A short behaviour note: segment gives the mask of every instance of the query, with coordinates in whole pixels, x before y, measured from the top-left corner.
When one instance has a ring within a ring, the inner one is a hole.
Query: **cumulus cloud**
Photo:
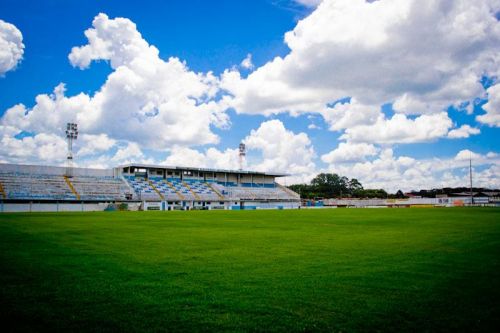
[[[239,169],[239,163],[238,150],[229,148],[224,151],[221,151],[213,147],[206,149],[203,153],[195,149],[184,147],[175,147],[170,151],[170,155],[163,161],[163,164],[168,165],[176,166],[199,167],[230,169]]]
[[[335,163],[352,162],[362,161],[369,156],[373,156],[377,154],[378,150],[375,146],[371,144],[361,143],[357,144],[355,143],[341,142],[337,148],[328,153],[321,156],[321,160],[326,163],[331,164]]]
[[[498,155],[494,153],[483,155],[465,150],[461,151],[455,156],[450,158],[416,159],[405,156],[395,157],[392,149],[388,148],[381,151],[374,160],[347,164],[330,164],[327,169],[330,172],[334,172],[356,178],[367,188],[382,188],[393,193],[399,189],[406,191],[427,188],[468,186],[468,176],[469,157],[471,154],[474,170],[474,186],[494,188],[500,187],[500,180],[498,176],[499,162]]]
[[[385,144],[427,142],[446,136],[449,130],[452,126],[452,122],[447,113],[445,112],[425,114],[412,117],[406,114],[396,113],[391,117],[386,116],[382,111],[380,107],[362,104],[354,98],[349,101],[336,103],[333,107],[326,107],[321,112],[326,122],[330,125],[329,129],[333,131],[340,131],[344,130],[344,134],[340,138],[349,141]],[[449,137],[457,137],[457,135],[476,134],[476,129],[464,127],[459,130],[455,130]]]
[[[59,161],[59,165],[66,157],[67,148],[65,140],[57,135],[42,133],[32,136],[30,135],[19,138],[15,138],[5,135],[0,138],[0,160],[4,163],[34,163]]]
[[[488,101],[483,107],[487,114],[477,116],[476,120],[491,126],[500,127],[500,84],[496,84],[487,90],[488,96]]]
[[[116,143],[116,140],[110,138],[105,134],[94,135],[86,134],[82,134],[79,138],[79,144],[82,144],[82,147],[78,150],[77,154],[79,157],[82,156],[97,154],[107,151],[113,147]]]
[[[212,131],[212,127],[224,128],[229,126],[229,119],[225,112],[227,107],[224,99],[216,96],[218,89],[218,79],[211,73],[196,73],[190,70],[184,62],[174,57],[164,60],[159,57],[157,48],[148,44],[137,30],[135,24],[126,18],[110,19],[106,14],[98,14],[92,23],[92,27],[85,32],[88,44],[78,47],[74,47],[69,55],[70,62],[75,66],[83,69],[88,67],[92,61],[103,60],[108,61],[113,70],[101,88],[93,95],[82,93],[72,96],[66,96],[64,84],[57,85],[52,94],[41,94],[37,96],[35,105],[30,108],[23,105],[17,105],[7,110],[0,120],[0,137],[9,135],[11,140],[16,140],[15,135],[23,131],[31,133],[64,136],[64,127],[67,122],[78,122],[81,132],[101,138],[105,135],[109,140],[105,142],[107,149],[112,142],[126,141],[144,145],[151,149],[164,150],[174,146],[213,144],[219,142],[219,137]],[[84,149],[82,154],[89,154]]]
[[[472,135],[476,135],[480,133],[480,129],[471,127],[470,125],[462,125],[462,126],[456,129],[451,130],[448,134],[448,138],[467,138],[471,136]]]
[[[284,124],[279,120],[270,120],[262,123],[258,129],[252,130],[248,136],[243,140],[249,151],[256,150],[260,151],[262,155],[262,161],[255,165],[256,169],[262,171],[274,171],[290,173],[298,175],[309,173],[316,168],[313,161],[315,153],[310,140],[306,133],[295,133],[285,128]]]
[[[376,1],[371,3],[364,0],[326,0],[309,16],[298,23],[296,27],[285,35],[285,42],[291,50],[285,58],[278,57],[259,68],[246,79],[240,79],[237,86],[232,85],[228,88],[235,93],[235,105],[243,112],[256,112],[253,98],[259,98],[258,105],[262,112],[280,112],[313,108],[318,100],[326,103],[347,96],[354,96],[365,104],[381,104],[399,99],[406,95],[406,100],[419,101],[438,111],[445,105],[473,98],[483,91],[478,79],[487,71],[494,75],[498,70],[497,66],[500,34],[500,26],[494,14],[498,6],[492,1],[471,2],[467,1],[410,0],[406,1],[394,0]],[[283,100],[283,93],[292,97]],[[426,113],[425,107],[419,113]],[[282,101],[278,106],[276,100]]]
[[[24,50],[23,37],[20,31],[12,24],[6,22],[0,19],[0,76],[4,75],[7,72],[14,69],[21,60],[23,56]]]
[[[248,54],[246,58],[241,62],[240,66],[245,69],[253,69],[254,67],[252,60],[252,55],[250,54]]]
[[[125,146],[118,149],[112,159],[114,162],[125,163],[129,162],[136,163],[144,157],[144,155],[140,147],[137,143],[131,142]]]
[[[447,135],[448,131],[452,126],[452,122],[445,111],[437,114],[425,115],[421,115],[414,119],[409,118],[402,114],[396,114],[389,119],[381,115],[373,125],[361,125],[347,128],[345,132],[340,138],[355,142],[367,142],[385,144],[426,142],[434,140]]]
[[[453,158],[457,161],[468,161],[473,158],[473,159],[478,160],[482,158],[482,156],[467,149],[463,150],[457,153],[457,155]]]
[[[262,123],[258,128],[253,130],[242,140],[246,145],[249,155],[243,167],[251,170],[281,172],[294,174],[289,180],[300,182],[311,178],[316,169],[313,160],[315,153],[309,138],[306,133],[295,133],[285,128],[284,124],[279,120],[270,120]],[[195,149],[184,147],[174,147],[167,158],[163,162],[163,164],[170,165],[196,166],[227,169],[239,169],[238,149],[228,149],[221,151],[213,147],[207,149],[203,152]]]
[[[425,132],[405,139],[401,142],[415,142],[415,138],[425,140],[447,135],[448,119],[443,113],[448,106],[462,104],[484,94],[483,88],[479,81],[483,75],[494,76],[498,74],[500,55],[500,25],[495,16],[500,6],[497,1],[395,0],[374,1],[356,0],[324,0],[313,13],[299,22],[293,30],[285,34],[285,42],[290,49],[289,54],[283,57],[276,57],[244,78],[236,70],[226,71],[223,76],[221,87],[233,95],[232,104],[238,112],[243,113],[268,115],[283,112],[294,114],[306,112],[320,112],[333,130],[344,130],[363,123],[376,123],[378,128],[396,133],[383,133],[384,141],[394,141],[401,137],[401,130],[394,124],[413,125],[417,122],[411,118],[399,116],[384,120],[380,115],[380,105],[392,103],[395,112],[404,116],[415,115],[435,115],[439,119],[420,118],[439,121],[437,129],[421,126]],[[356,103],[349,105],[339,104],[331,108],[324,106],[346,97],[352,97]],[[483,121],[493,121],[483,117]],[[355,136],[347,133],[346,137]]]
[[[295,2],[301,5],[308,7],[314,7],[318,6],[321,2],[323,0],[295,0]]]
[[[332,107],[327,107],[322,109],[322,114],[325,120],[330,126],[330,130],[337,131],[363,125],[371,125],[377,122],[377,121],[382,115],[379,107],[375,107],[368,105],[361,104],[354,98],[347,102],[341,102],[337,103]]]

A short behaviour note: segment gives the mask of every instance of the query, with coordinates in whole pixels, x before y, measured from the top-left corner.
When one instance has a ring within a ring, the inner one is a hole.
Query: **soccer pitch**
[[[500,309],[500,209],[465,208],[435,209],[336,209],[279,211],[123,212],[0,214],[1,304],[0,321],[11,330],[132,331],[338,331],[346,332],[363,331],[492,331],[499,327]]]

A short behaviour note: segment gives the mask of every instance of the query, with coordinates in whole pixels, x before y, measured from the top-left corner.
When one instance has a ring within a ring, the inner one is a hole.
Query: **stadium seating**
[[[153,200],[158,201],[162,199],[159,194],[155,190],[151,184],[145,179],[141,177],[128,176],[130,177],[125,177],[128,182],[136,193],[139,200]]]
[[[73,177],[70,181],[75,190],[78,194],[81,200],[97,200],[106,201],[125,200],[127,199],[127,195],[130,191],[127,185],[122,180],[111,177]]]
[[[206,201],[217,201],[221,199],[221,196],[216,192],[206,183],[201,181],[193,180],[186,180],[184,181],[189,187],[201,200]]]
[[[0,175],[0,183],[2,183],[3,190],[7,199],[30,200],[76,200],[76,197],[70,189],[62,176],[43,175],[33,174],[33,175],[14,172],[2,173]]]
[[[231,183],[206,182],[198,179],[160,178],[153,178],[147,179],[143,177],[127,176],[123,178],[88,176],[75,176],[70,178],[60,175],[31,174],[16,172],[0,172],[0,196],[6,199],[23,200],[68,200],[101,201],[141,200],[154,201],[180,201],[213,202],[229,200],[298,200],[297,194],[278,184],[245,184],[241,186]]]
[[[296,197],[292,195],[278,186],[273,188],[267,187],[245,187],[236,186],[232,187],[226,187],[225,192],[227,197],[235,199],[252,200],[267,200],[278,199],[283,200],[296,199]]]
[[[0,175],[0,181],[6,199],[29,200],[75,200],[98,201],[113,201],[126,200],[129,192],[128,186],[119,179],[108,177],[73,177],[68,179],[61,175],[28,174],[13,172],[2,172]]]
[[[168,200],[178,200],[201,201],[216,201],[221,199],[219,195],[206,183],[196,180],[182,180],[175,178],[169,178],[165,180],[161,179],[152,179],[151,181],[158,191]]]

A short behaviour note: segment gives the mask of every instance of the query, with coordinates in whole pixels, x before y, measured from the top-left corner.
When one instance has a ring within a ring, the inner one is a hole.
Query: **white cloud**
[[[250,165],[257,170],[264,171],[272,171],[289,173],[298,178],[308,177],[315,171],[315,165],[313,161],[315,153],[310,140],[306,133],[295,133],[285,128],[284,124],[279,120],[270,120],[262,123],[258,129],[252,130],[250,134],[243,140],[249,151],[253,150],[258,151],[262,154],[262,159]]]
[[[20,31],[12,24],[6,22],[0,19],[0,76],[13,69],[14,69],[21,60],[23,56],[24,50],[23,37]]]
[[[481,155],[473,152],[467,149],[459,151],[454,159],[458,161],[470,161],[468,160],[473,159],[477,160],[481,158]]]
[[[400,113],[395,114],[389,118],[382,112],[380,107],[362,104],[357,100],[353,98],[349,102],[337,103],[332,107],[326,107],[321,112],[325,120],[330,126],[330,130],[335,131],[340,131],[344,130],[344,134],[340,138],[348,141],[359,142],[387,144],[425,142],[434,140],[447,135],[449,130],[452,126],[452,122],[446,112],[425,114],[413,117]],[[477,129],[469,129],[469,134],[474,134]],[[467,128],[461,128],[462,133]]]
[[[455,157],[449,158],[416,159],[405,156],[394,157],[392,149],[383,149],[375,160],[362,162],[346,164],[333,163],[328,166],[327,171],[333,172],[353,178],[357,178],[365,188],[382,188],[392,193],[399,189],[406,191],[417,189],[427,189],[443,187],[449,187],[468,186],[469,181],[468,177],[469,153],[472,157],[474,186],[493,188],[500,188],[500,179],[498,171],[500,161],[495,153],[483,155],[465,150],[458,153]]]
[[[200,167],[227,169],[239,169],[239,164],[238,149],[226,149],[224,152],[212,147],[202,152],[194,149],[183,147],[175,147],[170,151],[170,155],[163,161],[163,164],[177,166]]]
[[[488,97],[488,102],[481,107],[486,111],[486,114],[477,116],[476,120],[491,126],[500,127],[500,84],[497,84],[487,89]]]
[[[375,146],[371,144],[362,143],[356,144],[357,143],[340,142],[338,147],[327,154],[321,155],[321,160],[326,163],[330,164],[348,162],[355,162],[362,161],[368,156],[373,156],[377,154],[378,150]]]
[[[301,5],[308,7],[316,7],[323,1],[321,0],[295,0],[295,2]]]
[[[231,102],[239,113],[260,114],[268,115],[283,112],[294,114],[305,112],[321,112],[333,130],[349,129],[363,122],[370,123],[376,121],[379,128],[397,133],[384,133],[385,141],[395,142],[401,137],[399,128],[390,124],[413,125],[417,122],[409,118],[397,116],[386,121],[378,115],[380,105],[393,102],[395,112],[405,115],[438,115],[439,127],[417,136],[417,140],[426,140],[447,135],[448,119],[442,114],[449,105],[457,105],[483,95],[484,91],[479,81],[483,75],[494,76],[499,73],[500,47],[500,25],[494,14],[500,9],[499,1],[391,0],[368,2],[364,0],[324,0],[312,14],[300,21],[294,29],[285,35],[285,41],[291,52],[284,57],[276,57],[244,78],[236,70],[224,72],[221,87],[235,96]],[[359,107],[359,112],[348,113],[347,106],[340,104],[333,108],[324,108],[327,104],[347,96],[353,97]],[[416,142],[403,137],[403,142]]]
[[[253,130],[243,140],[248,150],[248,157],[245,162],[244,169],[290,173],[294,176],[288,179],[292,181],[305,181],[313,177],[315,170],[315,165],[313,161],[315,154],[310,140],[305,133],[295,133],[285,128],[284,124],[278,120],[271,120],[262,122],[259,128]],[[238,149],[228,149],[221,151],[212,147],[207,149],[203,152],[194,149],[183,147],[175,147],[170,150],[170,155],[161,163],[167,165],[176,165],[231,169],[239,169],[239,162]]]
[[[354,97],[350,102],[336,103],[334,107],[327,107],[322,109],[322,114],[325,120],[330,126],[330,130],[334,131],[338,131],[362,125],[371,125],[377,122],[377,121],[382,115],[379,107],[375,107],[361,104]]]
[[[356,142],[363,142],[387,144],[400,143],[410,143],[431,141],[447,135],[448,131],[452,126],[452,122],[445,111],[437,114],[427,115],[421,115],[414,119],[409,118],[402,114],[396,114],[391,118],[379,117],[375,123],[371,125],[361,125],[347,128],[341,139]]]
[[[197,150],[185,147],[175,147],[170,151],[170,155],[164,160],[162,164],[173,166],[178,166],[195,167],[193,166],[202,167],[208,167],[206,160],[206,156],[202,153]]]
[[[155,164],[158,162],[156,160],[150,157],[145,156],[141,148],[137,143],[133,142],[128,142],[124,145],[122,144],[113,156],[109,159],[105,156],[101,156],[97,161],[105,164],[109,167],[113,167],[119,164],[135,163],[150,164]]]
[[[77,155],[79,156],[83,156],[97,154],[107,151],[113,147],[116,143],[116,140],[110,138],[105,134],[93,135],[85,134],[81,134],[77,142],[83,146],[78,150]]]
[[[451,130],[448,134],[448,138],[467,138],[472,135],[476,135],[480,133],[480,131],[478,128],[474,128],[469,125],[463,125],[459,128],[458,128]]]
[[[113,69],[123,66],[130,67],[134,63],[140,66],[145,66],[145,63],[139,64],[140,62],[151,61],[150,65],[153,66],[161,61],[158,57],[159,52],[157,48],[148,44],[137,30],[136,25],[128,19],[119,17],[114,19],[109,19],[106,14],[101,13],[94,18],[92,25],[93,27],[84,32],[89,44],[78,47],[73,47],[68,57],[72,65],[83,69],[89,67],[92,60],[109,60]],[[149,68],[143,67],[144,71]],[[150,67],[149,69],[155,69]]]
[[[37,134],[64,136],[64,128],[67,122],[77,122],[82,133],[101,137],[105,135],[114,142],[132,142],[146,146],[150,149],[163,150],[178,146],[213,144],[219,142],[219,137],[212,131],[212,127],[224,128],[229,126],[229,119],[225,112],[227,101],[217,98],[218,80],[212,73],[203,74],[190,71],[186,64],[176,58],[171,58],[166,61],[159,58],[157,49],[145,41],[137,30],[134,23],[124,18],[109,19],[105,14],[99,14],[94,18],[93,27],[84,32],[88,39],[88,45],[73,48],[69,56],[70,62],[75,66],[86,69],[93,60],[108,60],[113,70],[101,88],[93,96],[82,93],[72,96],[65,96],[64,84],[57,85],[52,94],[41,94],[36,97],[36,104],[31,108],[27,108],[23,105],[18,105],[7,110],[0,120],[0,136],[10,135],[12,140],[17,140],[13,137],[22,131]],[[111,141],[107,141],[106,148],[110,148]],[[89,154],[84,149],[82,154]]]
[[[254,65],[252,61],[252,55],[249,53],[245,59],[241,62],[240,66],[245,69],[253,69],[254,67]]]
[[[426,113],[432,110],[429,104],[419,99],[412,96],[407,93],[405,93],[394,100],[393,107],[395,112],[401,113],[409,115],[416,115]]]
[[[2,136],[0,139],[0,155],[3,162],[20,163],[27,164],[25,163],[50,162],[57,161],[57,164],[64,163],[67,151],[67,146],[65,140],[57,135],[41,133],[33,136],[27,136],[17,139],[7,135]]]

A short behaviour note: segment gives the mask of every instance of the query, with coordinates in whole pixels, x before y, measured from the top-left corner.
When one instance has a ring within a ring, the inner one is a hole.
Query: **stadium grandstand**
[[[72,210],[104,210],[112,204],[126,204],[131,208],[151,210],[229,209],[233,210],[252,209],[278,209],[299,208],[300,198],[298,194],[276,182],[276,178],[288,176],[284,174],[237,170],[229,170],[136,164],[128,164],[109,169],[92,169],[86,168],[9,164],[0,164],[0,211],[49,211]]]

